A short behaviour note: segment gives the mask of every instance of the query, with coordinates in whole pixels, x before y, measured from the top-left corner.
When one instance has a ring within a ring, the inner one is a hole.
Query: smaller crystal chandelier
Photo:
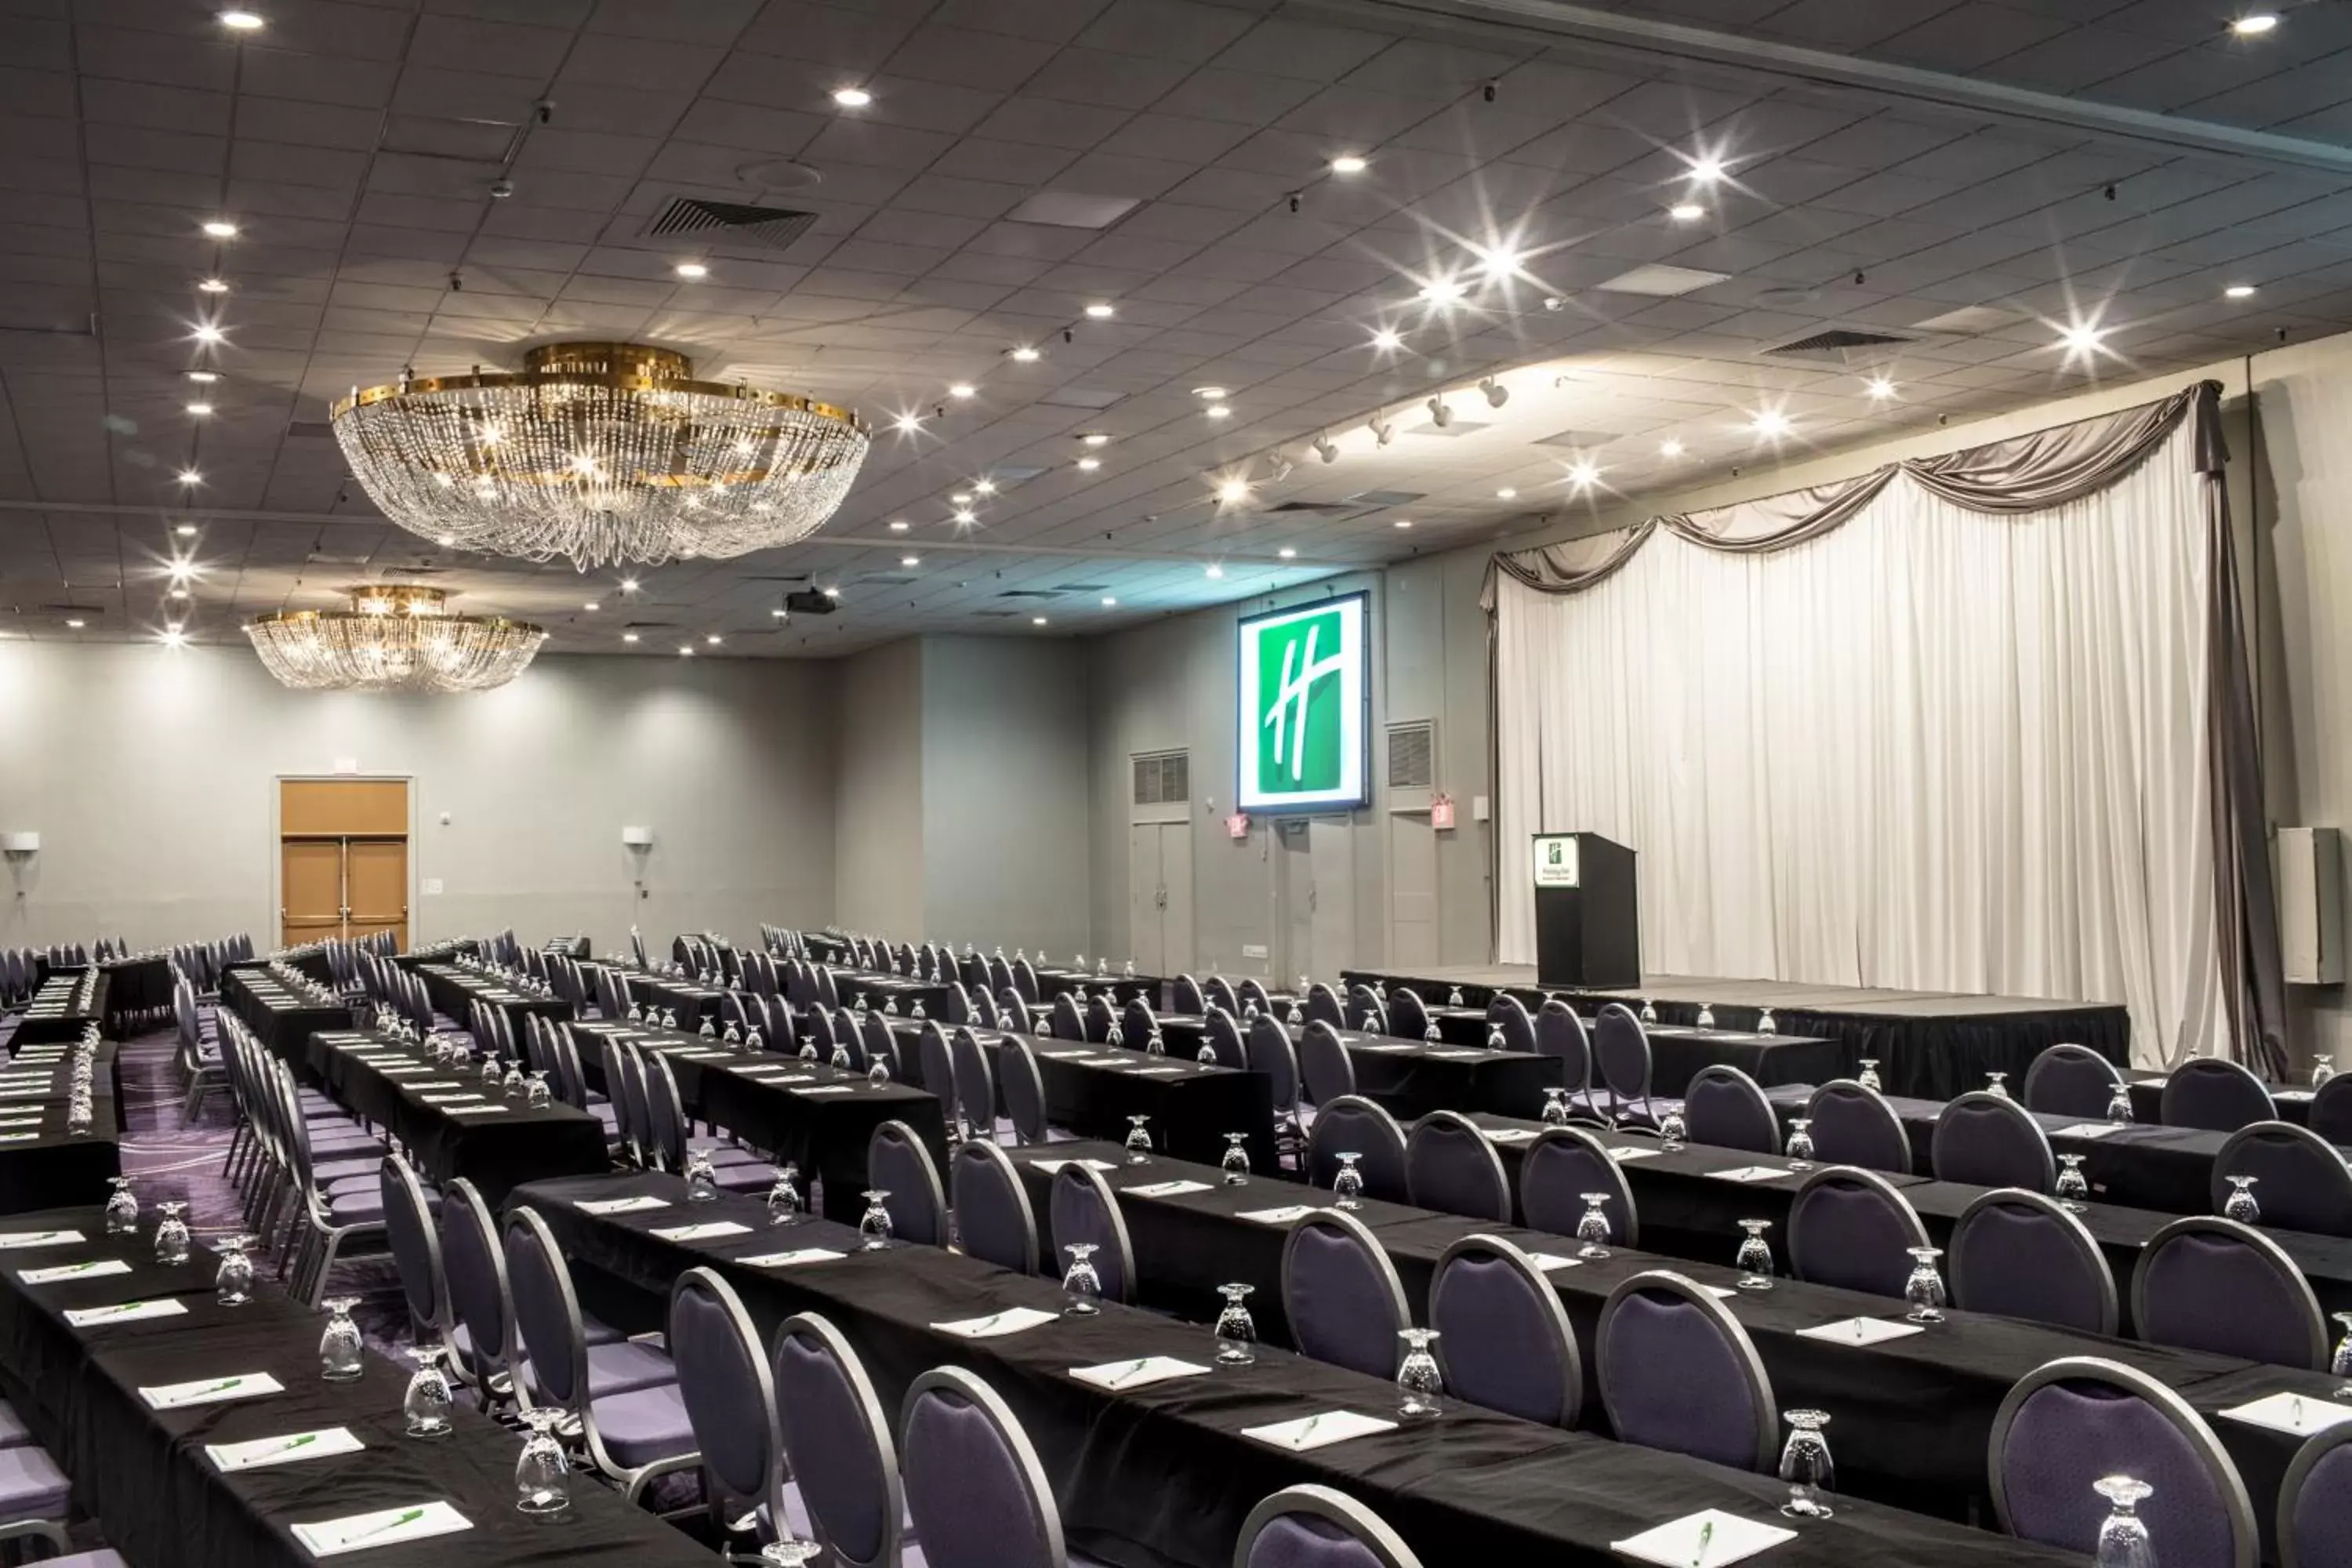
[[[436,692],[477,691],[502,686],[527,668],[548,636],[544,627],[502,617],[449,615],[443,590],[412,585],[379,585],[352,588],[350,610],[276,612],[257,616],[244,626],[265,667],[284,685],[299,689],[354,689]]]

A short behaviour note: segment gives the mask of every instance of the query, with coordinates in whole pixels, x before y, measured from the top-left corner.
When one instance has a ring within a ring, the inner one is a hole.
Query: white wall
[[[287,691],[245,649],[107,646],[76,647],[9,640],[0,648],[0,830],[38,830],[43,847],[29,866],[0,870],[0,945],[89,940],[103,931],[144,945],[248,931],[265,946],[276,940],[275,795],[279,775],[325,774],[348,757],[366,773],[413,777],[413,882],[439,879],[444,891],[411,901],[415,941],[512,925],[527,937],[585,930],[602,949],[619,943],[632,921],[661,939],[685,927],[753,934],[760,920],[821,922],[830,916],[833,889],[832,670],[820,665],[772,661],[547,657],[506,689],[472,696],[428,698]],[[643,900],[633,896],[633,858],[618,841],[624,824],[653,826]]]

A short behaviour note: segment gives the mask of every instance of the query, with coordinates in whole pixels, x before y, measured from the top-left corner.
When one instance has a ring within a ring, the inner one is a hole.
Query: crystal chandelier
[[[352,588],[350,610],[277,612],[256,617],[244,627],[267,668],[285,686],[303,689],[360,689],[440,692],[485,690],[508,683],[527,668],[549,634],[541,626],[499,617],[450,615],[442,590],[418,586],[386,585]]]
[[[852,413],[795,396],[691,378],[692,363],[677,353],[632,344],[557,343],[530,351],[523,372],[416,379],[356,392],[332,408],[333,427],[346,458],[370,496],[394,523],[446,546],[539,561],[568,556],[579,569],[686,557],[724,558],[794,542],[819,529],[844,500],[870,445],[866,429]]]

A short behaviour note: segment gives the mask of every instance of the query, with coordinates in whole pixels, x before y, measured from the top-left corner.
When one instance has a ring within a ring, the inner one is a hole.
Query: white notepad
[[[1606,1152],[1614,1160],[1620,1163],[1655,1156],[1663,1152],[1657,1148],[1643,1146],[1627,1145],[1609,1148]]]
[[[1072,1163],[1060,1159],[1039,1159],[1030,1162],[1032,1168],[1050,1174],[1056,1173],[1066,1164]],[[1111,1163],[1092,1159],[1086,1159],[1076,1162],[1087,1169],[1101,1172],[1108,1172],[1119,1168]]]
[[[1540,1135],[1539,1130],[1524,1128],[1487,1129],[1484,1134],[1489,1141],[1496,1143],[1510,1144],[1532,1142]]]
[[[599,1216],[661,1209],[670,1206],[669,1201],[648,1194],[620,1198],[580,1201],[576,1205],[580,1212]]]
[[[1919,1325],[1864,1317],[1838,1321],[1801,1331],[1798,1336],[1833,1343],[1864,1346],[1910,1336],[1923,1331]]]
[[[226,1473],[299,1462],[363,1450],[364,1446],[347,1427],[336,1427],[236,1443],[206,1446],[205,1453],[217,1469]]]
[[[78,1263],[26,1269],[19,1277],[27,1285],[44,1284],[62,1280],[98,1278],[131,1273],[131,1265],[122,1259],[99,1259]]]
[[[1279,1226],[1290,1224],[1306,1215],[1321,1212],[1320,1205],[1292,1205],[1278,1207],[1239,1213],[1236,1217],[1262,1224]]]
[[[2049,1135],[2053,1138],[2074,1138],[2094,1140],[2105,1138],[2116,1132],[2128,1124],[2102,1122],[2098,1123],[2080,1123],[2055,1130]]]
[[[176,1299],[166,1298],[121,1303],[111,1306],[68,1310],[63,1314],[68,1325],[75,1327],[103,1326],[185,1314],[186,1307]]]
[[[1149,1067],[1137,1069],[1132,1075],[1158,1078],[1181,1076],[1191,1070],[1181,1065],[1170,1066]]]
[[[1395,1420],[1363,1415],[1349,1411],[1328,1412],[1267,1426],[1244,1429],[1244,1436],[1295,1452],[1303,1452],[1361,1436],[1396,1428]]]
[[[807,1089],[801,1091],[803,1096],[809,1097],[853,1094],[857,1087],[854,1084],[834,1083]]]
[[[756,1267],[789,1267],[815,1262],[840,1259],[848,1256],[845,1252],[824,1247],[805,1248],[750,1256],[735,1260],[740,1264]]]
[[[271,1374],[265,1372],[200,1379],[172,1384],[141,1387],[140,1395],[152,1408],[159,1411],[255,1397],[284,1391],[281,1384]]]
[[[2221,1416],[2300,1436],[2307,1436],[2352,1420],[2352,1404],[2326,1397],[2295,1394],[2281,1392],[2221,1412]]]
[[[1124,1362],[1072,1369],[1073,1377],[1108,1390],[1126,1391],[1179,1378],[1207,1374],[1211,1368],[1171,1356],[1157,1355]]]
[[[1549,1252],[1536,1252],[1528,1255],[1539,1270],[1547,1273],[1560,1269],[1580,1266],[1582,1259]]]
[[[8,1131],[0,1133],[0,1145],[18,1143],[38,1140],[41,1135],[38,1131]]]
[[[934,1323],[929,1326],[940,1331],[967,1339],[1003,1337],[1057,1321],[1057,1314],[1029,1308],[1016,1308],[981,1318]]]
[[[290,1527],[295,1537],[316,1558],[381,1546],[396,1544],[470,1529],[472,1525],[448,1504],[438,1500],[419,1505],[384,1510],[318,1523],[299,1523]]]
[[[511,1107],[492,1103],[467,1102],[448,1104],[441,1107],[447,1115],[459,1116],[500,1113],[509,1110],[520,1110],[519,1106]]]
[[[751,1234],[751,1226],[733,1221],[718,1221],[657,1228],[650,1233],[657,1237],[676,1242],[687,1242],[720,1238],[731,1236]]]
[[[1664,1524],[1629,1539],[1610,1543],[1615,1552],[1668,1568],[1717,1568],[1747,1558],[1795,1537],[1795,1531],[1709,1509]]]
[[[1751,1184],[1773,1179],[1790,1174],[1789,1171],[1774,1166],[1751,1165],[1721,1170],[1706,1173],[1712,1178],[1734,1183]]]
[[[1211,1190],[1211,1184],[1186,1179],[1164,1182],[1123,1189],[1126,1193],[1135,1195],[1150,1197],[1166,1197]]]
[[[483,1100],[484,1096],[478,1092],[463,1093],[427,1093],[420,1096],[422,1102],[428,1105],[442,1106],[478,1102]]]

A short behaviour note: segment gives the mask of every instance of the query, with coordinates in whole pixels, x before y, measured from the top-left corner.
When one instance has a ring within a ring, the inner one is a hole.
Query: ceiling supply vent
[[[1107,584],[1088,583],[1071,583],[1061,585],[1062,592],[1070,593],[1095,593],[1107,592],[1110,585]]]
[[[1428,789],[1433,787],[1433,721],[1424,721],[1390,725],[1388,731],[1387,786],[1392,789]]]
[[[1263,509],[1265,514],[1297,516],[1303,515],[1333,518],[1349,515],[1359,515],[1368,510],[1350,501],[1332,502],[1319,502],[1293,500]]]
[[[1022,600],[1052,600],[1062,596],[1065,590],[1058,588],[1020,589],[1003,591],[997,595],[1001,599]]]
[[[1133,758],[1134,779],[1133,804],[1137,805],[1180,804],[1189,799],[1189,752],[1178,752],[1138,755]]]
[[[1425,499],[1425,492],[1413,492],[1398,489],[1368,489],[1345,498],[1348,502],[1369,509],[1382,509],[1410,504]]]
[[[1956,309],[1911,324],[1914,331],[1928,332],[1975,335],[1984,333],[2028,320],[2024,313],[1994,306],[1976,305]]]
[[[1848,360],[1857,351],[1872,350],[1907,343],[1914,340],[1905,335],[1843,328],[1830,328],[1782,343],[1771,345],[1759,352],[1765,355]]]
[[[641,232],[648,237],[698,234],[755,247],[780,250],[787,247],[814,224],[817,215],[794,209],[713,201],[702,197],[675,197]]]
[[[1730,274],[1678,267],[1659,262],[1637,267],[1593,286],[1597,290],[1666,298],[1676,297],[1730,280]]]
[[[1013,616],[1017,612],[1010,610],[997,609],[982,609],[971,612],[975,618],[1008,618]]]
[[[289,423],[285,431],[286,437],[300,439],[333,439],[333,433],[331,424],[325,421],[295,420]]]
[[[914,584],[919,579],[909,575],[885,574],[865,574],[853,580],[858,585],[902,586]]]

